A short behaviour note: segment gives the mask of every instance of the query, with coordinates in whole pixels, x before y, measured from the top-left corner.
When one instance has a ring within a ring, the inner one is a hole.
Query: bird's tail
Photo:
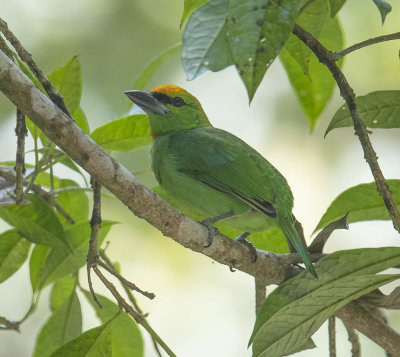
[[[313,265],[306,247],[295,228],[291,217],[285,216],[280,217],[278,213],[278,221],[281,228],[284,234],[289,240],[293,245],[300,256],[306,267],[314,277],[318,278],[317,274]]]

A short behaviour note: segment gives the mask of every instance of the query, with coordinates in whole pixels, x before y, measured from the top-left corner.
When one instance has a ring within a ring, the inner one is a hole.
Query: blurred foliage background
[[[350,128],[335,130],[324,139],[323,135],[334,112],[343,103],[337,91],[320,118],[314,131],[310,132],[308,122],[297,101],[281,64],[277,60],[269,69],[250,107],[244,86],[232,67],[218,73],[207,73],[193,82],[187,82],[177,53],[167,61],[150,82],[149,89],[161,84],[173,83],[185,88],[199,99],[213,124],[242,138],[270,160],[287,178],[295,197],[294,213],[304,226],[306,237],[310,236],[320,218],[334,198],[345,189],[357,184],[372,181],[372,176],[364,160],[360,144]],[[130,89],[147,62],[163,50],[180,41],[182,32],[179,26],[184,1],[168,0],[28,0],[0,0],[1,15],[44,71],[49,72],[64,64],[74,55],[78,55],[82,65],[83,85],[82,105],[88,117],[91,129],[127,113],[129,104],[122,92]],[[254,280],[241,272],[231,273],[228,268],[185,249],[162,235],[145,222],[136,218],[116,200],[106,199],[103,203],[103,218],[122,222],[112,228],[108,253],[111,258],[120,262],[123,274],[142,288],[155,293],[158,297],[150,302],[139,296],[139,301],[144,310],[150,313],[148,321],[178,356],[250,356],[251,351],[245,348],[254,323]],[[399,42],[392,41],[366,48],[349,55],[344,64],[344,71],[357,95],[363,95],[376,90],[399,89],[400,77]],[[399,31],[400,7],[395,4],[384,25],[372,1],[348,0],[339,15],[344,30],[346,46],[368,38]],[[360,247],[399,245],[399,239],[390,221],[351,224],[349,231],[336,231],[326,247],[328,251]],[[30,356],[39,326],[49,314],[46,288],[37,311],[22,327],[21,334],[5,331],[0,333],[0,356]],[[26,265],[0,287],[0,314],[16,320],[22,317],[30,302],[30,289]],[[371,138],[386,178],[400,178],[399,152],[400,148],[399,129],[389,131],[375,130]],[[14,155],[14,106],[0,94],[0,161],[12,160]],[[132,152],[113,155],[132,171],[149,169],[148,147]],[[328,354],[325,324],[316,335],[317,349],[303,352],[300,356],[320,356]],[[343,326],[338,324],[338,356],[350,356],[350,348]],[[385,354],[372,342],[363,338],[363,356],[376,356]],[[83,300],[84,328],[90,328],[98,324],[95,317]],[[394,312],[388,317],[393,327],[400,328],[400,312]],[[154,185],[154,179],[149,172],[138,176],[145,184]],[[82,183],[82,178],[68,171],[58,170],[56,174],[70,177]],[[145,332],[146,356],[155,355]],[[95,290],[105,295],[105,289],[95,281]],[[86,285],[86,272],[81,277],[81,284]],[[28,138],[28,151],[33,146]],[[34,159],[28,153],[27,161]],[[7,226],[1,221],[0,229]]]

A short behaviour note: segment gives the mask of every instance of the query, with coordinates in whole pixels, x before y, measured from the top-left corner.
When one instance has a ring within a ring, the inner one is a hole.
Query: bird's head
[[[161,135],[171,131],[182,130],[211,126],[205,113],[199,101],[192,95],[185,90],[175,85],[164,85],[154,88],[150,92],[135,90],[125,91],[126,96],[144,110],[148,115],[150,123],[151,129],[153,135]]]

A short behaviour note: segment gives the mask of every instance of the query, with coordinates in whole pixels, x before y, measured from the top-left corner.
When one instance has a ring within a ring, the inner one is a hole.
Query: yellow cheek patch
[[[186,90],[178,86],[174,85],[161,85],[151,90],[151,92],[157,92],[162,93],[167,95],[176,94],[186,94],[187,92]]]

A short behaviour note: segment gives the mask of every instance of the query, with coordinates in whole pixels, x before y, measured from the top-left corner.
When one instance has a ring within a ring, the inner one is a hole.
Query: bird
[[[305,244],[296,229],[292,212],[293,206],[293,196],[287,181],[279,171],[259,153],[244,141],[229,132],[212,126],[198,99],[179,86],[169,84],[156,87],[150,91],[134,90],[125,91],[125,95],[148,115],[152,139],[151,152],[151,166],[156,179],[162,189],[177,202],[185,214],[185,209],[193,211],[206,218],[202,222],[212,232],[213,224],[219,221],[245,232],[238,237],[243,242],[251,232],[262,231],[276,224],[280,228],[288,241],[293,245],[309,272],[317,279],[317,274]],[[212,242],[214,233],[210,233],[208,247]]]

